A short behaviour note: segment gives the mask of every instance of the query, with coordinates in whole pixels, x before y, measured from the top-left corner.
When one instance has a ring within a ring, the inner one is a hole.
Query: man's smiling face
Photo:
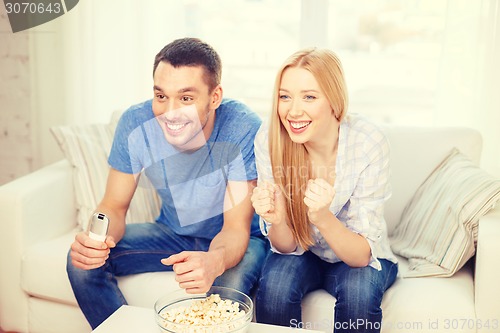
[[[160,62],[154,73],[154,88],[153,111],[163,131],[165,137],[168,142],[180,150],[196,149],[205,144],[213,130],[215,115],[215,109],[219,103],[213,103],[215,95],[219,93],[221,87],[216,87],[212,92],[204,77],[204,68],[200,66],[187,66],[173,67],[170,63]]]

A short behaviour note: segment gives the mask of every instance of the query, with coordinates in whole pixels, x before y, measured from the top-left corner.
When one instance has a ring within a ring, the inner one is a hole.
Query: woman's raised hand
[[[283,222],[286,220],[285,201],[280,189],[277,185],[264,181],[261,185],[254,188],[253,193],[251,197],[251,201],[256,213],[262,217],[267,222],[273,224],[278,224]]]
[[[308,181],[307,188],[305,193],[304,202],[308,208],[308,216],[311,223],[317,226],[330,214],[331,214],[329,207],[335,196],[335,191],[333,186],[329,184],[326,180],[319,178],[315,179],[311,179]]]

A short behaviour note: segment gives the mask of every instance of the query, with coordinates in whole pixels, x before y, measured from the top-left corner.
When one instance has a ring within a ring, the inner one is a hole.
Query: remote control
[[[92,239],[104,242],[106,238],[109,224],[109,219],[104,213],[95,212],[91,218],[89,225],[89,237]]]

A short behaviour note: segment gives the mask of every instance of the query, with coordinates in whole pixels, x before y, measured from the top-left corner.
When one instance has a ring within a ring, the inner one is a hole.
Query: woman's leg
[[[310,252],[307,252],[300,256],[292,255],[283,255],[275,253],[270,253],[264,265],[256,297],[256,316],[257,322],[285,326],[297,326],[301,321],[301,301],[306,293],[316,289],[321,288],[322,282],[321,265],[321,259]]]
[[[160,260],[180,251],[189,249],[207,250],[209,241],[206,242],[174,234],[167,226],[156,223],[142,223],[140,224],[128,224],[123,239],[112,249],[105,265],[99,268],[90,270],[84,270],[74,267],[68,254],[67,271],[70,282],[79,305],[93,329],[97,326],[122,305],[127,303],[118,286],[116,277],[147,272],[172,270],[172,268],[161,264]]]
[[[335,307],[334,332],[338,333],[343,332],[380,332],[382,317],[381,303],[384,292],[392,285],[396,278],[397,272],[397,265],[387,260],[381,259],[382,270],[379,271],[369,266],[360,268],[356,268],[350,267],[342,262],[328,265],[326,272],[324,288],[337,299]]]

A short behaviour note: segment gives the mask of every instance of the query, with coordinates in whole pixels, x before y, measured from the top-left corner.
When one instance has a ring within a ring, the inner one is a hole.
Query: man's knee
[[[70,276],[77,274],[77,272],[78,268],[77,268],[73,265],[71,255],[70,256],[71,249],[69,252],[68,250],[67,256],[66,269],[68,276],[72,277]]]

